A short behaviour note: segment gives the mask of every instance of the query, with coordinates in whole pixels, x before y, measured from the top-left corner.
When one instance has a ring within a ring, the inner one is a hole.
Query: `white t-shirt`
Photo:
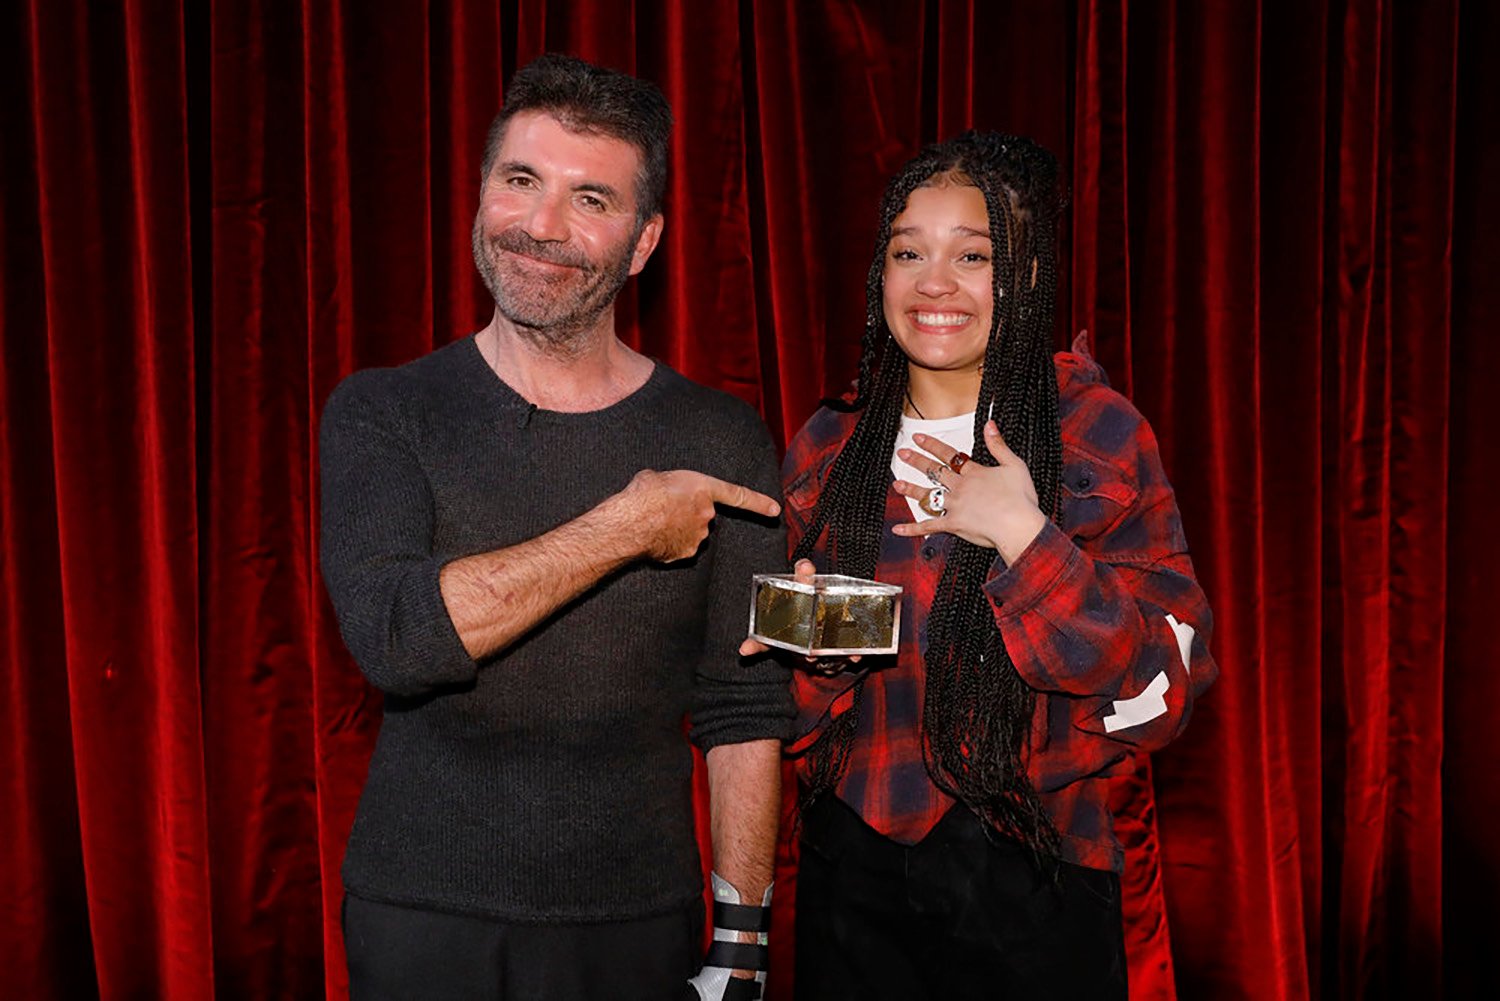
[[[948,418],[926,419],[902,416],[895,449],[906,448],[922,452],[914,443],[913,436],[920,433],[939,439],[959,451],[972,454],[974,442],[973,435],[974,411]],[[905,462],[893,451],[890,470],[895,478],[926,487],[932,485],[925,473]],[[933,516],[922,510],[915,499],[907,496],[906,501],[917,521],[930,520]]]

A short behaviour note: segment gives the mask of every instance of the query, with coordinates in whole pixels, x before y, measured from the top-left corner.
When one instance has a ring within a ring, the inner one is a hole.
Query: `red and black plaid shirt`
[[[1193,701],[1218,675],[1207,646],[1212,616],[1193,572],[1174,495],[1162,468],[1154,435],[1139,411],[1107,385],[1102,369],[1083,353],[1057,354],[1063,462],[1061,513],[1009,567],[997,555],[985,588],[1011,659],[1023,679],[1038,693],[1028,757],[1029,775],[1061,836],[1066,860],[1095,868],[1120,870],[1123,861],[1108,809],[1109,778],[1130,768],[1132,751],[1160,748],[1183,729]],[[923,761],[921,727],[927,613],[953,537],[942,532],[924,538],[893,535],[890,527],[913,520],[905,498],[889,492],[877,579],[904,587],[900,650],[893,663],[829,678],[797,670],[794,685],[800,720],[789,754],[800,754],[813,744],[830,718],[849,709],[859,677],[866,686],[850,766],[835,791],[875,829],[900,843],[916,843],[954,803],[929,778]],[[791,547],[802,537],[834,459],[853,428],[857,416],[823,409],[813,416],[790,444],[783,471]],[[822,546],[812,559],[824,570]]]

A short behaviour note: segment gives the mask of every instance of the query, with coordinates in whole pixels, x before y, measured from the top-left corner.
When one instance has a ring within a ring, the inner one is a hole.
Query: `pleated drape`
[[[381,708],[345,653],[316,572],[316,421],[327,392],[350,370],[411,359],[483,325],[489,308],[468,251],[484,134],[511,72],[541,51],[567,51],[657,80],[677,114],[663,244],[619,304],[621,336],[653,356],[757,405],[781,441],[854,376],[877,202],[885,179],[924,142],[974,125],[1031,135],[1059,153],[1068,182],[1057,342],[1084,328],[1113,381],[1154,423],[1214,611],[1220,676],[1182,739],[1118,783],[1133,998],[1470,997],[1487,980],[1493,910],[1500,874],[1486,836],[1500,821],[1493,708],[1500,700],[1486,572],[1500,557],[1488,516],[1500,465],[1487,392],[1500,371],[1497,200],[1500,13],[1474,0],[1210,3],[769,0],[312,2],[26,0],[0,7],[0,658],[0,997],[342,997],[338,869]],[[783,845],[771,995],[788,998],[795,851]]]

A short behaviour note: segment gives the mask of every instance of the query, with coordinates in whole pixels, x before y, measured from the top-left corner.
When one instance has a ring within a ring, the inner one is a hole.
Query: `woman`
[[[1217,674],[1206,647],[1211,615],[1194,577],[1176,507],[1149,426],[1083,352],[1051,355],[1059,191],[1055,158],[1025,138],[971,133],[924,150],[892,180],[884,196],[855,399],[819,411],[792,441],[783,471],[793,554],[800,570],[844,573],[904,585],[902,644],[896,657],[815,665],[795,682],[802,737],[790,746],[802,784],[795,976],[798,998],[836,998],[1126,997],[1119,877],[1122,861],[1107,803],[1109,778],[1130,768],[1132,751],[1158,748],[1183,729],[1192,700]]]

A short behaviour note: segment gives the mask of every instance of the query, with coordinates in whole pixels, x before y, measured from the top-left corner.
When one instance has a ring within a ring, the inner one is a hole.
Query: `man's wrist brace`
[[[713,916],[713,939],[701,972],[690,982],[704,1001],[755,1001],[760,998],[769,965],[768,935],[770,924],[770,905],[773,887],[768,885],[759,906],[742,904],[737,890],[715,872],[711,876],[714,899]],[[754,979],[732,977],[731,970],[755,970]],[[757,942],[740,942],[741,933],[755,933]]]

